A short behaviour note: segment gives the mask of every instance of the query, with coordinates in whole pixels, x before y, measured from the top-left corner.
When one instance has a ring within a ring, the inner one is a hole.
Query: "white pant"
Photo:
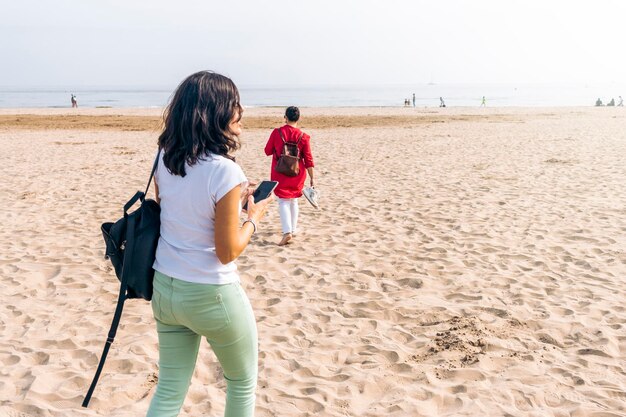
[[[295,234],[297,230],[297,224],[299,211],[297,198],[287,199],[278,198],[278,203],[279,211],[281,222],[282,230],[283,234],[290,233]]]

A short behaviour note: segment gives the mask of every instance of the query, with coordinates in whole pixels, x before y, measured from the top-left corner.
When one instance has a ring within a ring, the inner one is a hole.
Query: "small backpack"
[[[121,317],[125,299],[140,298],[146,300],[151,300],[153,289],[152,283],[154,272],[152,265],[155,259],[155,254],[160,232],[160,206],[155,200],[145,198],[149,188],[160,157],[161,150],[158,151],[145,192],[138,191],[124,206],[123,217],[114,223],[110,222],[104,223],[101,228],[106,247],[105,257],[109,259],[113,265],[116,275],[120,282],[120,287],[117,304],[109,332],[97,370],[82,405],[87,408],[103,368],[110,347],[114,340]],[[141,201],[141,206],[131,213],[127,212],[137,201]]]
[[[300,155],[299,144],[303,136],[302,132],[296,142],[287,142],[284,137],[281,129],[279,128],[278,130],[283,143],[283,150],[281,155],[277,157],[277,163],[275,169],[277,172],[290,177],[294,177],[298,175],[300,171],[299,161],[300,159]]]

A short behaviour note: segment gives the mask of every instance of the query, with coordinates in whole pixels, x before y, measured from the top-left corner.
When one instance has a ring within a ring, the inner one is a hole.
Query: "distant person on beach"
[[[615,101],[612,97],[611,101],[606,105],[609,106],[615,106]]]
[[[446,105],[442,97],[440,97],[440,106],[438,107],[446,107]]]
[[[483,107],[486,107],[486,98],[487,97],[483,96],[481,101],[481,105],[479,106]]]
[[[617,106],[623,107],[623,100],[621,96],[619,96],[619,104],[618,102]]]
[[[206,338],[219,362],[226,384],[225,417],[250,417],[254,415],[258,365],[258,340],[256,322],[250,302],[241,285],[235,261],[245,249],[266,213],[271,196],[255,204],[244,173],[231,154],[240,147],[242,109],[238,89],[229,78],[209,71],[201,71],[186,78],[178,87],[165,112],[164,128],[158,139],[160,154],[155,176],[156,199],[160,206],[160,233],[154,265],[154,291],[151,304],[158,334],[159,358],[158,383],[146,417],[177,416],[186,397],[194,371],[201,339]],[[247,200],[246,220],[239,222],[242,200]]]
[[[76,108],[78,107],[77,102],[76,96],[73,94],[71,94],[71,102],[72,108]]]
[[[603,103],[601,99],[599,97],[596,101],[595,105],[596,107],[601,106],[603,106]]]
[[[272,156],[271,171],[271,180],[279,182],[274,192],[277,197],[283,237],[277,245],[282,246],[288,244],[295,236],[298,230],[297,226],[299,213],[298,198],[301,197],[307,174],[309,175],[310,187],[314,189],[314,164],[310,141],[310,136],[302,132],[298,127],[300,116],[299,107],[291,106],[286,109],[284,116],[285,125],[272,131],[264,150],[266,155]],[[299,173],[295,176],[288,176],[276,171],[277,162],[283,151],[283,142],[296,143],[300,154],[299,167]]]
[[[416,105],[416,97],[414,92],[412,95],[412,102],[414,108]]]

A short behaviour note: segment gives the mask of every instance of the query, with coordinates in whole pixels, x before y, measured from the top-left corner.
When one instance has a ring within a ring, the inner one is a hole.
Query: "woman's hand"
[[[225,265],[235,260],[243,251],[248,244],[253,231],[251,226],[244,227],[240,225],[239,210],[240,199],[242,193],[240,185],[237,185],[216,203],[215,218],[215,253],[221,263]],[[269,202],[272,200],[272,196],[255,204],[253,195],[248,195],[248,218],[253,220],[257,223],[261,220],[267,210]]]
[[[274,198],[272,193],[270,196],[263,200],[262,200],[255,204],[254,201],[254,197],[251,195],[248,196],[248,204],[247,209],[248,219],[253,219],[257,224],[264,217],[268,209],[269,204]]]
[[[249,182],[245,189],[242,191],[241,196],[241,205],[243,206],[246,201],[248,201],[249,196],[252,196],[258,183],[256,182]],[[243,210],[243,212],[247,212],[247,210]]]

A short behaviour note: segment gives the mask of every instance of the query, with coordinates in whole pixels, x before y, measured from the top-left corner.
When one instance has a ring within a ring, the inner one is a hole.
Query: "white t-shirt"
[[[247,180],[240,166],[227,158],[217,155],[211,155],[191,166],[186,164],[186,177],[172,175],[165,166],[161,155],[155,177],[159,190],[161,211],[160,216],[160,234],[153,269],[171,277],[190,282],[221,285],[240,281],[235,263],[222,264],[217,257],[215,250],[215,207],[217,202],[237,185],[246,186]]]

